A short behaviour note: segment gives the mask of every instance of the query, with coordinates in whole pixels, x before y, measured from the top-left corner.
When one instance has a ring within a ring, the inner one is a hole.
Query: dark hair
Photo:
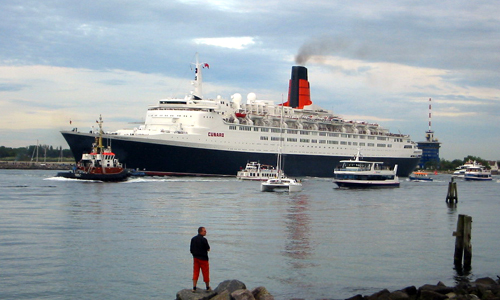
[[[198,233],[202,233],[200,232],[206,227],[199,227],[198,229]]]

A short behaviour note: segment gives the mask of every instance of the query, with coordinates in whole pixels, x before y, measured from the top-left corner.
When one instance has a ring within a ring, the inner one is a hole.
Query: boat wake
[[[73,182],[92,183],[101,183],[104,181],[96,180],[82,180],[74,178],[70,178],[60,177],[55,176],[53,177],[45,178],[42,180],[56,181]]]

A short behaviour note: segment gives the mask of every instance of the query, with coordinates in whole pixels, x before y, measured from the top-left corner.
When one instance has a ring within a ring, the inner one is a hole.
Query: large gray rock
[[[420,295],[419,299],[422,300],[444,300],[449,298],[446,295],[430,290],[425,289],[420,291]]]
[[[256,288],[255,288],[251,291],[253,295],[256,300],[274,300],[274,298],[268,291],[265,287],[261,286]]]
[[[217,293],[214,291],[207,291],[203,289],[198,289],[194,292],[193,293],[191,289],[184,289],[180,291],[179,291],[176,296],[176,300],[208,300],[214,297]]]
[[[389,290],[385,289],[382,290],[369,296],[365,297],[368,300],[388,300],[389,298],[390,293]]]
[[[230,294],[235,291],[238,290],[242,289],[246,289],[246,285],[242,282],[238,280],[232,279],[234,280],[226,280],[220,283],[214,291],[218,294],[222,293],[222,291],[227,290]]]
[[[239,289],[241,290],[237,290],[231,293],[231,298],[235,300],[255,300],[254,296],[253,296],[252,292],[246,289]]]
[[[408,294],[403,291],[399,290],[401,291],[395,291],[390,293],[389,295],[389,299],[392,300],[409,300],[410,298]]]
[[[419,288],[418,290],[421,295],[422,291],[430,291],[444,295],[454,291],[454,288],[445,286],[443,283],[440,282],[436,285],[434,285],[426,284],[420,287]]]
[[[224,291],[222,291],[221,294],[219,294],[209,300],[231,300],[231,298],[230,293],[226,290]]]

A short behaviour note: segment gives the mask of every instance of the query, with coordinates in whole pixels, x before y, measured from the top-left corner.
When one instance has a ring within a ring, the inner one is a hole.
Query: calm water
[[[175,299],[176,291],[191,287],[191,260],[189,242],[199,226],[206,226],[212,250],[210,254],[212,287],[227,279],[240,279],[250,288],[264,286],[278,299],[302,298],[311,299],[329,298],[342,299],[359,293],[367,295],[385,288],[392,290],[442,281],[448,285],[454,285],[457,275],[453,265],[454,236],[458,214],[470,215],[473,219],[472,232],[473,255],[470,279],[500,275],[500,264],[498,259],[500,218],[499,182],[496,176],[492,182],[458,182],[459,204],[455,207],[448,207],[445,202],[450,175],[433,176],[438,180],[430,183],[403,182],[399,189],[373,190],[340,190],[328,179],[305,178],[303,192],[291,195],[284,193],[260,193],[259,183],[242,181],[231,178],[141,178],[122,183],[85,182],[54,179],[55,171],[0,170],[0,299]]]

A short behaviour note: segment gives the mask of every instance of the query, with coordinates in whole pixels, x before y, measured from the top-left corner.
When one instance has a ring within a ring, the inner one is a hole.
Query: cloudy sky
[[[442,145],[441,157],[450,160],[471,155],[500,160],[500,5],[497,0],[485,1],[417,1],[361,0],[347,1],[325,0],[302,1],[268,0],[157,0],[143,1],[121,0],[91,1],[35,0],[2,0],[0,4],[0,146],[19,147],[39,143],[68,148],[59,131],[76,127],[86,131],[102,113],[106,130],[129,128],[144,119],[147,107],[162,98],[182,96],[190,92],[191,67],[196,52],[211,67],[204,70],[204,97],[229,97],[235,93],[256,93],[259,99],[279,99],[287,92],[291,66],[301,63],[308,68],[312,100],[316,104],[348,119],[376,122],[395,132],[410,134],[415,141],[422,141],[428,128],[428,101],[432,98],[432,128]]]

